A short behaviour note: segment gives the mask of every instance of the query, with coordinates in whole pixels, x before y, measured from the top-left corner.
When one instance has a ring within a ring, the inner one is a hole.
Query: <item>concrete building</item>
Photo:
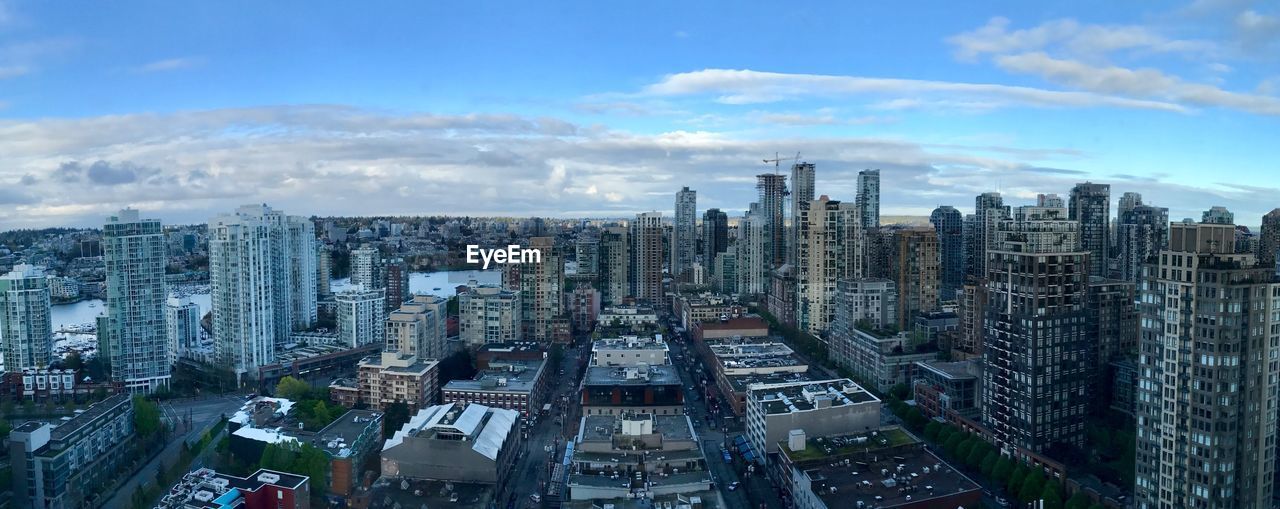
[[[916,405],[926,417],[944,419],[955,423],[956,416],[975,421],[980,418],[981,371],[983,367],[978,359],[952,362],[926,361],[918,362],[912,387]]]
[[[728,215],[716,207],[706,210],[703,216],[702,229],[702,242],[703,250],[701,260],[703,266],[708,273],[714,276],[719,274],[715,268],[717,256],[727,252],[729,246],[728,227]]]
[[[737,286],[739,281],[736,250],[731,250],[716,255],[714,265],[712,270],[713,276],[711,286],[714,290],[727,295],[736,295],[739,291]]]
[[[838,281],[842,279],[855,279],[863,277],[862,229],[859,224],[859,209],[850,204],[832,200],[824,195],[808,205],[805,215],[806,224],[801,233],[802,246],[798,256],[803,265],[797,278],[797,318],[799,326],[813,334],[818,335],[826,332],[836,315],[835,302]]]
[[[757,184],[759,211],[758,217],[761,222],[763,248],[763,264],[762,269],[766,271],[785,263],[786,255],[785,214],[786,175],[774,174],[757,174]]]
[[[357,371],[360,402],[368,408],[378,411],[384,411],[389,404],[399,402],[407,404],[412,411],[434,404],[438,401],[439,377],[438,370],[439,362],[435,359],[421,358],[406,354],[393,352],[384,352],[379,355],[366,358],[359,363]]]
[[[873,329],[884,329],[894,325],[897,320],[897,292],[895,282],[889,279],[877,278],[865,278],[861,279],[844,279],[837,282],[834,305],[835,314],[831,325],[832,329],[846,329],[860,322],[864,322]]]
[[[1118,277],[1123,280],[1137,282],[1140,278],[1142,269],[1151,257],[1155,256],[1167,247],[1169,222],[1168,209],[1142,204],[1139,197],[1138,201],[1126,210],[1122,210],[1117,222],[1116,242]]]
[[[476,403],[490,407],[514,410],[527,419],[539,412],[546,401],[548,392],[545,359],[525,361],[490,361],[486,369],[480,370],[471,380],[451,380],[442,387],[442,402],[447,403]]]
[[[795,509],[833,509],[856,508],[915,509],[982,507],[982,487],[927,449],[924,443],[896,426],[868,433],[849,432],[842,436],[821,440],[807,437],[802,430],[796,430],[794,435],[779,443],[777,460],[768,472],[781,490],[794,504]]]
[[[849,371],[857,378],[875,386],[878,391],[887,392],[896,384],[910,384],[914,377],[917,362],[933,360],[937,357],[937,347],[908,332],[891,333],[855,326],[832,330],[829,342],[833,362]]]
[[[1106,262],[1110,252],[1110,186],[1106,184],[1096,184],[1085,182],[1076,185],[1071,191],[1069,205],[1069,219],[1080,222],[1080,244],[1082,249],[1090,252],[1090,275],[1104,277],[1108,275]]]
[[[670,245],[670,273],[676,281],[693,282],[693,267],[697,262],[697,242],[698,238],[696,206],[696,191],[684,186],[676,195],[674,210],[674,220]]]
[[[658,415],[682,415],[684,411],[684,395],[679,374],[675,366],[667,364],[627,367],[592,366],[586,369],[581,388],[581,403],[583,415],[616,415],[629,412],[652,413]]]
[[[106,275],[105,315],[98,318],[99,353],[110,366],[112,379],[124,382],[129,392],[150,392],[168,385],[173,356],[170,351],[165,322],[165,305],[167,297],[164,275],[168,260],[160,221],[155,219],[141,219],[138,210],[124,209],[109,218],[103,228],[102,240]],[[211,271],[217,266],[211,260]]]
[[[445,357],[446,323],[446,313],[447,301],[443,298],[431,295],[414,295],[411,300],[400,305],[398,309],[391,312],[386,321],[386,351],[400,352],[424,358],[439,359]]]
[[[975,211],[969,234],[965,236],[970,239],[966,265],[969,276],[977,278],[987,278],[987,252],[995,242],[995,231],[1000,221],[1010,218],[1010,208],[1003,203],[1002,195],[996,192],[989,192],[978,195],[975,199]]]
[[[863,170],[858,173],[856,203],[859,210],[860,225],[864,231],[880,228],[880,170]]]
[[[404,259],[400,258],[383,259],[383,266],[385,277],[385,285],[386,295],[384,311],[388,313],[398,308],[403,303],[411,299],[413,295],[410,288],[410,274],[408,266]]]
[[[317,319],[316,256],[314,227],[309,219],[299,216],[288,216],[265,205],[251,205],[238,208],[233,214],[218,216],[210,220],[208,227],[213,335],[220,363],[240,376],[255,376],[260,367],[275,362],[277,350],[288,344],[290,332],[312,328]]]
[[[707,343],[705,347],[710,358],[709,366],[719,393],[727,399],[736,415],[744,415],[746,410],[746,394],[749,387],[761,383],[796,382],[809,379],[806,375],[809,365],[796,355],[791,348],[782,343],[768,342],[749,342],[745,340],[721,340]]]
[[[1257,256],[1258,265],[1275,269],[1280,274],[1280,256],[1276,256],[1280,249],[1280,208],[1276,208],[1266,214],[1262,218],[1261,227],[1259,235],[1259,246]]]
[[[785,384],[758,384],[750,387],[747,396],[746,436],[756,457],[767,458],[769,454],[778,451],[778,442],[786,440],[792,430],[803,430],[808,437],[821,437],[870,432],[880,428],[880,400],[848,378]]]
[[[1273,268],[1255,266],[1254,254],[1234,252],[1234,225],[1211,223],[1175,223],[1171,225],[1169,247],[1147,266],[1139,295],[1140,337],[1136,399],[1137,429],[1135,507],[1145,509],[1172,507],[1213,507],[1251,509],[1273,507],[1276,442],[1277,397],[1275,381],[1280,375],[1280,326],[1276,321],[1280,284],[1273,282]]]
[[[13,495],[9,502],[17,509],[51,509],[79,507],[95,494],[108,495],[100,492],[119,472],[134,433],[133,402],[128,394],[119,394],[77,411],[74,416],[55,425],[31,421],[15,427],[7,439]]]
[[[1139,325],[1136,304],[1136,286],[1135,282],[1095,277],[1090,277],[1087,295],[1087,306],[1089,313],[1088,324],[1096,331],[1091,334],[1095,339],[1096,345],[1093,350],[1096,354],[1094,365],[1100,376],[1104,371],[1107,364],[1120,358],[1136,356],[1138,352],[1138,333]]]
[[[963,284],[966,271],[965,264],[963,221],[963,216],[958,210],[951,206],[939,206],[930,214],[930,222],[934,227],[938,239],[940,258],[940,291],[939,300],[944,301],[955,300]]]
[[[660,212],[639,213],[630,226],[631,247],[630,252],[631,260],[629,272],[631,279],[630,294],[638,300],[657,305],[663,303],[663,284],[664,250],[663,245],[664,229]]]
[[[679,321],[680,325],[687,330],[691,328],[694,323],[725,318],[733,318],[744,315],[748,309],[727,296],[720,294],[704,293],[700,294],[680,294],[675,297],[673,305],[673,313]]]
[[[765,297],[767,311],[781,324],[792,327],[797,327],[798,298],[802,295],[800,291],[800,280],[795,267],[789,264],[783,264],[768,273],[768,285]]]
[[[666,365],[670,364],[670,355],[668,345],[659,338],[631,336],[595,340],[592,345],[589,366],[596,367],[632,367]]]
[[[569,500],[591,500],[598,504],[617,499],[622,500],[709,492],[713,480],[689,416],[679,415],[657,415],[636,413],[620,415],[584,415],[574,440],[566,484]]]
[[[772,268],[768,249],[766,223],[758,203],[753,203],[739,222],[737,240],[734,246],[734,256],[736,272],[736,289],[738,294],[751,295],[764,295],[769,287],[769,275]]]
[[[536,249],[540,254],[538,261],[530,260],[524,263],[510,263],[502,265],[503,288],[508,291],[519,292],[521,309],[521,338],[525,340],[550,343],[553,335],[552,321],[564,314],[564,260],[557,247],[553,237],[533,237],[528,240],[528,249]]]
[[[382,475],[394,479],[408,479],[450,481],[487,484],[503,486],[508,483],[517,459],[523,449],[517,425],[519,414],[513,410],[491,408],[478,404],[447,403],[420,410],[384,444],[381,455]]]
[[[1212,206],[1211,208],[1203,212],[1201,222],[1211,224],[1235,224],[1234,218],[1234,214],[1225,207],[1221,206]]]
[[[1085,421],[1096,346],[1091,340],[1087,299],[1090,251],[1081,246],[1081,222],[1067,219],[1062,209],[1043,209],[1024,215],[1021,219],[1001,221],[995,248],[989,252],[984,330],[983,419],[997,445],[1011,449],[1024,448],[1039,454],[1054,444],[1083,447]]]
[[[636,325],[656,325],[658,320],[657,313],[652,307],[646,306],[627,306],[619,305],[605,308],[600,314],[598,320],[601,325],[619,326]]]
[[[202,316],[199,306],[186,297],[171,297],[166,301],[165,317],[167,336],[170,350],[176,355],[184,355],[191,350],[200,348],[202,345],[201,336],[203,332],[200,323]]]
[[[805,162],[796,162],[791,169],[791,188],[788,198],[791,204],[788,220],[789,225],[788,234],[788,255],[786,263],[796,266],[801,264],[799,253],[804,225],[804,219],[807,215],[807,211],[815,197],[816,164]]]
[[[365,244],[351,251],[349,272],[351,284],[371,289],[385,288],[385,277],[383,271],[381,254],[377,248],[369,244]]]
[[[601,291],[602,305],[609,306],[623,304],[626,297],[632,295],[630,289],[630,256],[631,248],[630,233],[627,228],[616,226],[610,226],[602,229],[600,240],[600,265],[599,280]]]
[[[186,474],[164,495],[156,506],[157,509],[204,509],[219,508],[256,509],[310,509],[309,477],[275,470],[259,469],[249,476],[244,478],[217,472],[208,468],[200,468]]]
[[[42,267],[20,264],[0,277],[0,372],[17,372],[32,368],[36,369],[47,368],[53,359],[53,345],[51,315],[51,296],[47,278]]]
[[[64,277],[48,276],[48,283],[51,299],[69,300],[78,298],[81,294],[82,288],[80,281],[72,277]]]
[[[386,325],[385,312],[386,290],[382,288],[369,289],[356,286],[337,293],[335,297],[338,338],[339,343],[348,348],[354,348],[383,341],[386,336]]]
[[[514,292],[491,286],[479,286],[472,283],[466,291],[458,295],[459,307],[459,336],[464,345],[473,348],[488,343],[502,343],[519,341],[523,339],[521,327],[522,305],[520,292]]]
[[[897,298],[897,324],[900,329],[908,329],[917,314],[938,309],[940,285],[940,254],[937,233],[933,228],[917,227],[900,229],[894,233],[894,257],[893,268]]]
[[[318,297],[323,297],[331,295],[331,282],[334,272],[332,247],[323,243],[317,242],[317,253],[316,264],[317,274],[316,278],[317,284],[317,293]]]
[[[593,233],[584,232],[574,241],[574,259],[576,262],[576,275],[587,278],[598,278],[600,270],[600,239],[598,235]]]
[[[575,284],[570,284],[571,289],[566,295],[566,310],[573,333],[582,334],[591,331],[600,316],[602,296],[600,291],[587,282],[580,281]]]
[[[954,358],[961,360],[981,356],[985,332],[984,328],[986,309],[986,286],[982,279],[968,278],[962,287],[958,307],[958,314],[960,318],[960,323],[955,342],[952,346],[952,354]]]

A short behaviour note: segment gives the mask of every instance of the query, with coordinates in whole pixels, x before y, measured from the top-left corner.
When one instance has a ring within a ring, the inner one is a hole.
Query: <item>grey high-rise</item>
[[[789,213],[788,246],[788,253],[787,262],[797,267],[801,240],[800,230],[803,226],[801,223],[804,216],[803,212],[815,198],[815,186],[816,166],[812,163],[805,162],[793,164],[791,172],[791,190],[789,196],[791,204]]]
[[[1279,258],[1276,253],[1280,250],[1280,208],[1276,208],[1263,216],[1261,226],[1257,257],[1259,265],[1277,270]]]
[[[1118,277],[1123,280],[1137,282],[1141,276],[1142,268],[1151,258],[1167,247],[1169,221],[1167,208],[1138,204],[1121,213],[1117,227],[1117,257]]]
[[[880,170],[876,170],[863,170],[858,173],[857,184],[856,204],[859,209],[860,225],[865,232],[880,227]]]
[[[1140,193],[1132,192],[1125,192],[1120,198],[1118,203],[1117,216],[1119,218],[1123,217],[1125,213],[1140,205],[1143,205],[1142,197]]]
[[[703,250],[702,262],[705,273],[713,274],[716,256],[727,251],[728,247],[728,225],[727,214],[716,208],[710,208],[704,213],[702,226]]]
[[[940,277],[941,293],[940,300],[945,301],[951,301],[956,299],[956,292],[962,288],[965,272],[965,255],[964,222],[962,214],[955,207],[943,205],[937,208],[931,213],[930,221],[936,230],[939,244],[941,271]]]
[[[630,284],[630,254],[631,250],[630,233],[628,228],[616,225],[603,227],[599,244],[599,274],[602,305],[621,305],[626,297],[631,295]]]
[[[1233,224],[1175,223],[1170,226],[1170,246],[1148,265],[1139,292],[1140,328],[1136,406],[1135,502],[1138,509],[1189,508],[1260,509],[1273,507],[1277,416],[1276,381],[1280,376],[1280,324],[1276,318],[1280,288],[1267,268],[1256,267],[1253,253],[1235,253]]]
[[[692,281],[694,265],[697,261],[697,232],[696,191],[685,187],[676,193],[674,219],[670,249],[670,273],[676,281]]]
[[[103,248],[106,273],[106,315],[99,319],[99,352],[107,360],[114,380],[123,382],[130,392],[149,392],[169,385],[171,354],[165,319],[167,296],[165,285],[166,249],[160,221],[156,219],[141,219],[137,210],[125,209],[108,218],[103,230]]]
[[[663,226],[660,212],[639,213],[630,226],[631,254],[630,272],[631,280],[631,292],[634,297],[655,306],[662,303],[663,291],[662,274],[663,264]]]
[[[786,257],[784,217],[784,203],[786,192],[786,176],[777,174],[759,174],[757,178],[758,203],[759,207],[757,216],[763,229],[763,238],[767,265],[764,269],[769,270],[784,263]]]
[[[1080,222],[1081,247],[1090,252],[1090,275],[1105,277],[1107,273],[1107,259],[1109,252],[1110,233],[1109,194],[1110,188],[1109,184],[1097,184],[1086,182],[1077,185],[1071,190],[1069,208],[1069,218]]]
[[[1202,222],[1212,224],[1235,224],[1234,218],[1234,214],[1226,208],[1222,206],[1213,206],[1202,213]]]
[[[1084,425],[1094,353],[1086,306],[1089,252],[1080,247],[1079,222],[1067,220],[1061,208],[1037,208],[1015,220],[1000,220],[996,241],[989,253],[983,343],[984,368],[982,417],[1000,447],[1012,449],[1020,447],[1041,453],[1055,444],[1084,446]]]
[[[967,265],[969,275],[979,278],[985,278],[987,274],[987,252],[991,247],[995,238],[995,230],[999,222],[1010,217],[1010,210],[1008,206],[1004,205],[1002,197],[999,192],[989,192],[978,195],[975,199],[975,210],[970,239],[970,250],[967,254]]]
[[[48,279],[42,267],[19,264],[10,272],[0,276],[0,351],[3,355],[0,371],[17,372],[30,368],[47,368],[53,359],[53,338],[51,316],[51,299]]]

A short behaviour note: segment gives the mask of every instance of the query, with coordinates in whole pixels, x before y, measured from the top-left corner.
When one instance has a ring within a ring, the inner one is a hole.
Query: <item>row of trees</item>
[[[347,409],[340,405],[329,401],[328,388],[314,389],[308,384],[291,376],[286,376],[276,385],[275,396],[295,401],[295,416],[303,423],[304,429],[312,431],[319,431],[346,413]]]
[[[308,443],[300,446],[292,442],[286,442],[279,444],[269,444],[265,447],[259,462],[259,467],[267,469],[309,476],[310,489],[313,494],[323,494],[327,489],[327,477],[330,464],[328,459],[324,452]]]

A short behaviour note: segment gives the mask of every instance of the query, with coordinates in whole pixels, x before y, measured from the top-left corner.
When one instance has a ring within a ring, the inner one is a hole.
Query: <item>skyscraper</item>
[[[1000,221],[995,244],[989,254],[983,344],[983,419],[1001,447],[1022,447],[1039,453],[1056,443],[1082,447],[1093,352],[1086,306],[1089,252],[1080,247],[1080,222],[1065,219],[1065,210],[1053,208],[1020,215],[1021,219]]]
[[[577,238],[574,245],[577,274],[581,276],[599,276],[600,270],[600,239],[598,235],[588,233],[584,233]]]
[[[601,297],[603,304],[615,306],[622,304],[625,298],[630,295],[630,252],[631,248],[629,232],[627,228],[615,225],[604,227],[601,233],[599,248],[599,261]]]
[[[963,216],[958,210],[951,206],[940,206],[931,213],[930,221],[935,229],[939,244],[941,273],[940,278],[940,301],[952,301],[957,299],[957,291],[961,289],[964,280],[965,270],[964,264],[965,260],[964,245]]]
[[[999,222],[1009,218],[1010,210],[1008,206],[1004,205],[1000,193],[994,192],[979,194],[975,199],[975,212],[971,230],[970,251],[967,255],[967,264],[969,275],[978,278],[985,278],[987,274],[987,251],[991,249],[995,236],[995,230]]]
[[[805,208],[807,223],[804,238],[799,239],[802,244],[802,252],[800,256],[806,263],[804,282],[797,285],[798,326],[816,335],[826,332],[836,314],[835,299],[838,281],[844,279],[858,279],[863,277],[860,232],[858,210],[855,205],[833,200],[823,195]]]
[[[354,285],[358,285],[366,289],[373,289],[384,288],[385,278],[383,271],[382,258],[379,250],[368,243],[356,249],[351,251],[349,272],[350,276],[350,282]]]
[[[521,297],[522,336],[524,340],[548,343],[553,339],[552,321],[563,314],[564,280],[564,260],[552,237],[534,237],[529,239],[527,247],[539,250],[541,260],[522,263],[510,263],[502,265],[503,281],[504,289],[514,292],[518,292]]]
[[[287,343],[291,332],[310,328],[316,322],[316,256],[314,226],[306,217],[288,216],[265,205],[249,205],[238,208],[233,214],[220,215],[211,219],[208,226],[213,334],[219,363],[239,375],[256,374],[258,367],[275,362],[277,349]]]
[[[789,196],[791,204],[789,213],[788,246],[788,253],[787,262],[795,266],[799,265],[798,255],[800,248],[800,232],[803,214],[802,209],[807,208],[814,199],[815,195],[815,187],[816,165],[805,162],[793,164],[791,171],[791,190]]]
[[[1123,217],[1125,213],[1140,205],[1143,205],[1142,197],[1140,193],[1132,192],[1124,192],[1118,201],[1117,218]]]
[[[185,351],[191,348],[199,346],[201,331],[200,325],[201,315],[199,305],[184,297],[171,297],[167,299],[165,311],[166,315],[167,336],[171,351],[175,353]]]
[[[726,252],[728,248],[728,215],[717,208],[710,208],[704,213],[702,229],[703,241],[703,253],[702,262],[704,269],[710,274],[714,274],[715,259],[718,254]]]
[[[18,372],[28,368],[47,368],[53,359],[53,347],[51,313],[51,297],[47,278],[42,267],[19,264],[11,272],[0,276],[0,355],[0,372]]]
[[[1107,262],[1109,251],[1110,233],[1109,194],[1110,186],[1106,184],[1096,184],[1085,182],[1076,185],[1071,191],[1070,198],[1069,218],[1080,222],[1080,231],[1081,247],[1090,252],[1090,275],[1105,277],[1108,271]]]
[[[106,273],[106,315],[99,319],[99,351],[109,363],[113,380],[123,381],[129,392],[149,392],[169,384],[171,362],[173,356],[170,352],[165,321],[165,306],[167,298],[164,275],[167,262],[165,243],[160,221],[155,219],[141,219],[137,210],[125,209],[108,218],[103,230],[104,257]]]
[[[663,226],[660,212],[639,213],[631,225],[631,262],[632,295],[639,300],[646,301],[652,305],[662,304],[663,292],[662,281],[663,259]],[[528,295],[521,298],[528,299]]]
[[[671,275],[675,281],[692,281],[693,266],[697,261],[696,251],[697,247],[697,232],[696,191],[685,187],[676,193],[674,221],[670,246],[671,254]]]
[[[784,263],[786,258],[785,244],[784,211],[784,203],[786,192],[786,176],[777,174],[759,174],[757,178],[757,184],[759,211],[756,217],[761,221],[766,256],[766,271]]]
[[[333,267],[332,248],[325,244],[317,242],[317,274],[316,278],[317,284],[317,294],[320,296],[328,296],[332,293],[330,283],[333,273]]]
[[[856,203],[860,210],[860,225],[864,232],[880,227],[880,170],[876,170],[863,170],[858,173]]]
[[[897,292],[898,327],[904,331],[913,324],[917,313],[937,310],[940,285],[940,257],[938,237],[935,229],[926,227],[913,227],[898,230],[894,233],[893,244],[893,271]]]
[[[1222,206],[1213,206],[1202,213],[1202,222],[1212,224],[1235,224],[1234,218],[1234,214],[1226,208]]]
[[[1167,209],[1149,205],[1137,204],[1122,212],[1117,225],[1116,245],[1116,259],[1119,278],[1126,281],[1137,282],[1140,278],[1142,269],[1150,257],[1154,256],[1167,247],[1169,218]]]
[[[1059,208],[1063,208],[1066,206],[1061,197],[1056,194],[1038,194],[1037,199],[1036,206],[1040,207]]]
[[[337,324],[338,342],[346,348],[354,348],[377,342],[382,342],[386,340],[385,326],[386,290],[381,288],[370,289],[355,284],[351,288],[335,293],[335,311]]]
[[[1135,500],[1139,509],[1186,507],[1258,509],[1272,507],[1277,411],[1276,379],[1280,376],[1280,328],[1275,317],[1280,290],[1268,268],[1254,267],[1254,254],[1234,252],[1234,225],[1213,223],[1173,223],[1170,228],[1170,244],[1146,268],[1139,301],[1140,328],[1136,406]]]
[[[761,215],[758,203],[752,203],[738,226],[738,237],[734,246],[736,251],[737,289],[740,294],[757,295],[764,294],[769,283],[769,267],[771,259],[767,241],[767,227]]]
[[[1280,208],[1276,208],[1266,214],[1262,218],[1258,247],[1257,263],[1261,266],[1276,270],[1278,266],[1277,262],[1280,258],[1277,254],[1280,249]]]

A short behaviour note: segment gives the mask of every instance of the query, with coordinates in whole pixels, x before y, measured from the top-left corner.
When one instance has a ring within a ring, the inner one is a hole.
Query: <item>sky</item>
[[[100,225],[107,214],[129,205],[172,224],[201,222],[246,203],[263,203],[299,215],[463,215],[625,217],[652,209],[669,214],[682,185],[698,190],[698,211],[714,206],[738,215],[755,199],[754,175],[775,170],[764,158],[816,163],[818,194],[851,201],[858,170],[882,170],[882,215],[926,215],[939,204],[971,212],[975,194],[999,190],[1011,205],[1032,203],[1039,192],[1066,196],[1077,181],[1110,183],[1113,203],[1125,192],[1140,192],[1146,203],[1166,207],[1175,221],[1221,204],[1236,213],[1238,224],[1254,225],[1280,202],[1280,12],[1278,3],[1246,0],[1015,2],[541,2],[161,2],[51,2],[0,0],[0,229]]]

